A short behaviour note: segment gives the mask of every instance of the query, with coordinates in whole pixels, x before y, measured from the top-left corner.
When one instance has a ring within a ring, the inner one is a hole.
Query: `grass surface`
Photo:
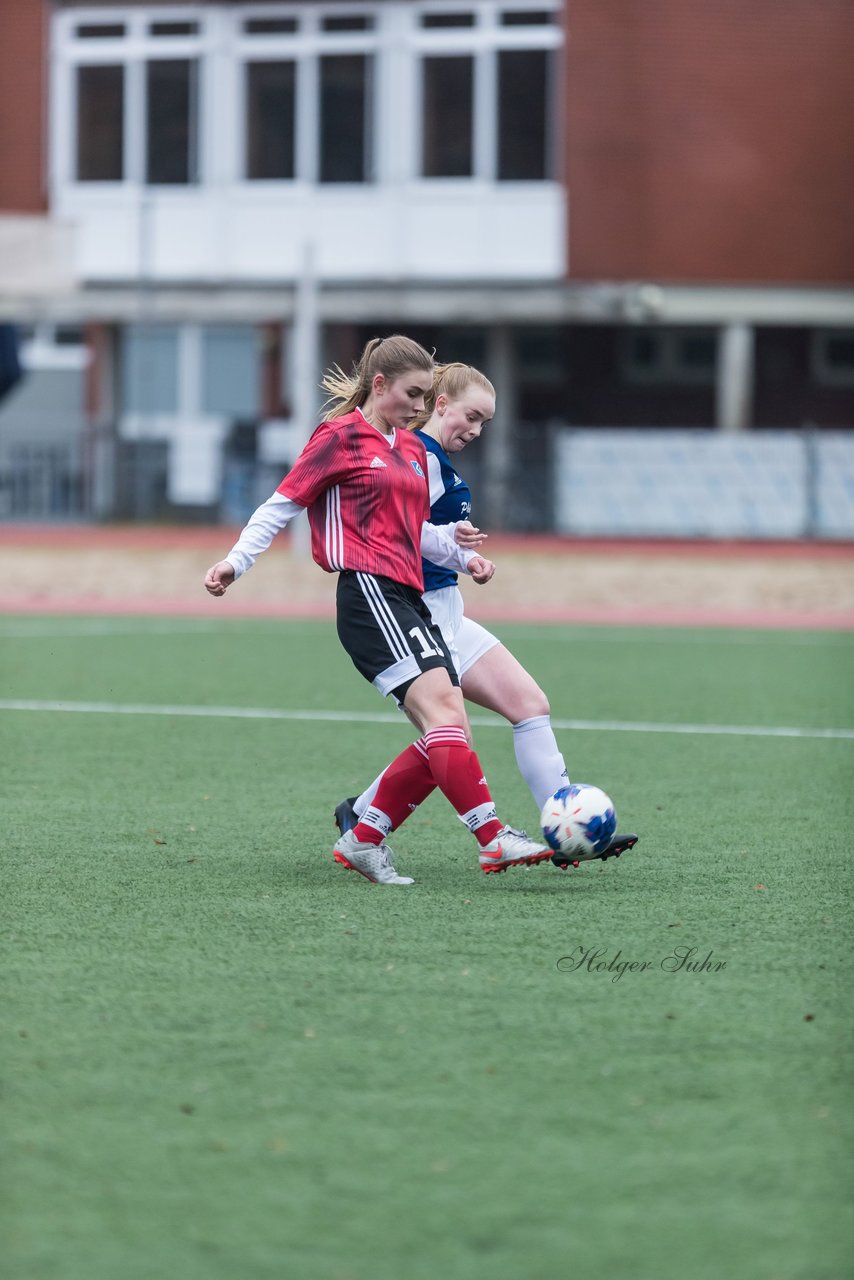
[[[641,842],[626,858],[562,874],[549,866],[484,878],[470,837],[436,796],[393,838],[398,868],[418,878],[412,889],[376,888],[332,863],[332,804],[362,786],[412,736],[405,723],[353,722],[346,715],[390,710],[350,667],[329,624],[159,622],[155,620],[11,619],[2,624],[2,699],[341,711],[340,722],[0,710],[4,823],[2,1180],[6,1275],[27,1280],[246,1280],[286,1276],[316,1280],[536,1280],[580,1274],[588,1280],[843,1280],[851,1259],[850,920],[854,740],[822,738],[559,730],[572,777],[603,785]],[[549,691],[555,718],[822,729],[854,728],[854,641],[845,635],[505,628],[500,633]],[[476,729],[479,753],[505,820],[534,827],[533,804],[515,769],[510,731],[496,723]],[[662,960],[692,946],[715,969],[667,971]]]

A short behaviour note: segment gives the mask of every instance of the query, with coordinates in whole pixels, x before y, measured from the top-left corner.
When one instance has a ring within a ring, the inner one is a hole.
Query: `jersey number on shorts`
[[[421,655],[422,659],[426,659],[432,656],[442,656],[441,651],[429,643],[427,638],[419,627],[414,627],[408,632],[409,636],[417,640],[421,647]]]

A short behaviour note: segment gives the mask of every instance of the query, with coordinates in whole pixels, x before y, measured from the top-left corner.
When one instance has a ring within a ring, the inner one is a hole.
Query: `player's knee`
[[[445,725],[464,728],[468,734],[468,722],[463,701],[458,690],[450,689],[447,694],[434,702],[433,713],[438,723]]]
[[[517,719],[529,719],[550,715],[550,705],[545,692],[532,682],[523,699],[523,706],[522,713]]]
[[[550,704],[546,695],[543,691],[538,689],[536,701],[537,711],[533,714],[545,716],[550,716]]]

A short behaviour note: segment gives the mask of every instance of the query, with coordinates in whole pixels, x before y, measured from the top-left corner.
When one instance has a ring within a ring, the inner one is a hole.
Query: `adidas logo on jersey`
[[[370,465],[371,468],[386,468],[387,464],[381,460],[378,456],[375,456],[371,462]]]

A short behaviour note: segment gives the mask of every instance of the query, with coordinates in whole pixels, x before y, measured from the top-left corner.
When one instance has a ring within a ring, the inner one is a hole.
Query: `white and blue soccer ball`
[[[572,783],[559,789],[545,804],[541,813],[541,823],[545,839],[554,852],[568,855],[574,859],[585,860],[602,853],[609,845],[616,829],[616,813],[613,803],[607,794],[598,787],[584,783]]]

